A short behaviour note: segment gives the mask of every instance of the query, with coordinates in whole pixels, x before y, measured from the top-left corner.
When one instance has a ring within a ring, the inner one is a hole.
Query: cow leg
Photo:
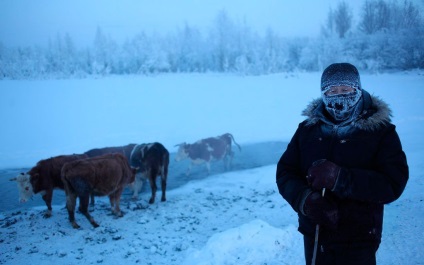
[[[161,200],[162,202],[166,201],[166,187],[167,183],[166,178],[162,177],[161,180],[161,187],[162,193]]]
[[[151,190],[151,197],[149,201],[150,204],[153,204],[155,200],[156,192],[157,192],[156,177],[157,171],[155,170],[150,169],[148,172],[149,184],[150,182]]]
[[[111,210],[114,214],[115,204],[115,199],[112,193],[110,196],[109,194],[109,198],[111,209]]]
[[[229,169],[232,169],[232,164],[234,156],[234,152],[232,151],[230,151],[229,156],[229,164],[228,165]]]
[[[47,211],[45,212],[43,216],[44,218],[48,218],[52,216],[52,207],[51,205],[53,193],[53,189],[47,189],[42,197],[43,201],[44,200],[47,207]]]
[[[77,229],[81,227],[76,223],[75,218],[75,212],[76,198],[76,194],[69,192],[68,192],[66,196],[66,207],[68,212],[69,220],[71,223],[73,228]]]
[[[223,160],[224,166],[224,170],[227,171],[228,169],[228,156],[224,156]]]
[[[99,226],[91,215],[89,214],[88,209],[89,202],[90,198],[90,194],[86,193],[88,194],[84,194],[79,197],[80,199],[80,206],[79,208],[81,212],[93,226],[95,228]]]
[[[133,190],[132,200],[133,198],[134,200],[138,198],[138,183],[137,176],[135,176],[135,178],[134,182],[129,185],[131,185],[131,189]]]
[[[133,189],[133,194],[132,199],[137,199],[138,197],[138,193],[141,189],[143,185],[142,175],[141,174],[137,174],[135,177],[135,180],[133,184],[132,183]]]
[[[90,206],[94,207],[95,203],[95,196],[92,194],[90,194]]]
[[[162,202],[166,201],[166,190],[167,182],[168,168],[166,164],[162,169],[161,179],[161,183],[162,195],[161,200]]]
[[[210,175],[211,168],[210,163],[211,162],[206,162],[207,174]]]
[[[120,209],[120,197],[122,192],[118,194],[116,193],[112,193],[114,194],[109,195],[109,199],[111,207],[111,210],[113,214],[119,217],[122,217],[123,215],[122,211]]]
[[[230,170],[231,169],[233,154],[233,152],[228,153],[226,156],[225,154],[224,161],[224,166],[226,171]]]
[[[193,163],[190,163],[188,169],[187,167],[186,175],[189,176],[191,171],[191,169],[193,165]]]
[[[90,201],[89,208],[89,212],[93,212],[94,211],[95,203],[95,196],[92,194],[90,194]]]
[[[88,211],[94,211],[95,198],[93,197],[96,197],[92,194],[90,194],[88,198],[87,196],[87,200],[89,200],[90,203],[88,204],[88,201],[87,204],[88,206],[89,204],[89,206],[90,210]],[[82,213],[83,211],[81,207],[82,207],[81,200],[80,198],[80,204],[78,210]]]
[[[109,199],[112,207],[112,211],[116,216],[121,217],[124,215],[120,209],[120,200],[123,189],[124,188],[122,188],[109,195]]]

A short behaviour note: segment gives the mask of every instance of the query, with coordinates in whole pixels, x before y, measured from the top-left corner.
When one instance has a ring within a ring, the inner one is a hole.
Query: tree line
[[[365,0],[358,18],[354,17],[347,1],[339,2],[335,9],[330,9],[320,32],[316,37],[307,36],[296,38],[289,38],[279,35],[270,28],[263,34],[256,33],[246,22],[235,22],[223,9],[217,14],[208,32],[202,32],[194,26],[187,24],[183,27],[165,35],[140,33],[119,45],[100,28],[97,29],[92,46],[78,49],[69,34],[58,34],[56,38],[49,41],[47,47],[32,46],[22,47],[8,47],[0,42],[0,79],[57,78],[84,77],[92,75],[116,75],[137,74],[209,72],[235,73],[243,75],[257,75],[295,71],[319,71],[334,61],[349,61],[362,70],[377,71],[424,69],[424,22],[420,8],[411,1]]]

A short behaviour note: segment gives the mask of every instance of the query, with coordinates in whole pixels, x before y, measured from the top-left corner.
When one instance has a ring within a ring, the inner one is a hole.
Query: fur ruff
[[[367,131],[373,131],[377,130],[386,124],[391,122],[392,112],[388,104],[378,97],[366,93],[364,100],[364,110],[356,121],[352,122],[351,125],[359,129]],[[311,126],[317,124],[321,120],[321,116],[317,113],[325,109],[323,103],[322,98],[317,98],[312,101],[306,108],[302,113],[302,115],[307,117],[306,122],[306,126]]]

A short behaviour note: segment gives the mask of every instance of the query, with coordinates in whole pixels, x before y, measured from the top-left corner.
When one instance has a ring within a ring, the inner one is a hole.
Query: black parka
[[[320,233],[320,240],[335,242],[350,242],[381,239],[384,205],[398,199],[405,187],[409,176],[407,161],[394,125],[390,123],[391,112],[387,104],[380,99],[369,94],[363,89],[363,104],[362,111],[358,118],[346,125],[335,125],[329,121],[321,99],[316,99],[307,107],[303,113],[308,118],[300,124],[278,163],[276,176],[278,189],[281,194],[299,215],[299,230],[302,234],[313,237],[316,225],[299,211],[302,196],[309,187],[306,179],[307,171],[314,161],[321,159],[328,159],[343,168],[332,191],[327,190],[325,196],[337,203],[340,217],[337,230],[331,231],[322,226]]]

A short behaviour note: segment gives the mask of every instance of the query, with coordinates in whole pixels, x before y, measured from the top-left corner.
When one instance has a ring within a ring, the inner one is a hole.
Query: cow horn
[[[18,179],[15,177],[8,180],[12,181],[16,181]]]
[[[184,142],[183,143],[177,144],[176,143],[175,147],[179,147],[179,146],[187,144]]]

